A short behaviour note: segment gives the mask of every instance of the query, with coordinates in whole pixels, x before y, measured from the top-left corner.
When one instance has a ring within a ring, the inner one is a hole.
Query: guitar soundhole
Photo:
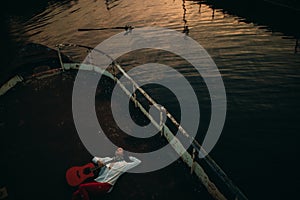
[[[84,175],[85,173],[86,175],[91,173],[91,169],[89,168],[85,168],[83,171]]]

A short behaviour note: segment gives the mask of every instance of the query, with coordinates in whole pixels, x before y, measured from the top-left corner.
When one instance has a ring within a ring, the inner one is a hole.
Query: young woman
[[[128,156],[129,162],[125,159],[123,149],[119,147],[115,152],[115,157],[106,157],[102,158],[98,157],[94,157],[92,161],[98,164],[103,166],[96,179],[92,182],[81,184],[76,192],[73,193],[72,200],[82,199],[85,200],[89,200],[89,196],[90,194],[94,195],[103,194],[107,193],[111,191],[118,178],[125,172],[130,169],[140,164],[141,162],[140,160],[134,157]],[[109,164],[103,164],[107,162]]]

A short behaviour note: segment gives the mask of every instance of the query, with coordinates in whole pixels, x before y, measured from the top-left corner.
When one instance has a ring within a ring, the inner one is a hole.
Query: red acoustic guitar
[[[98,166],[96,166],[92,163],[89,163],[83,166],[80,166],[72,167],[66,171],[66,177],[67,183],[71,186],[77,186],[83,182],[87,179],[93,177],[95,171],[103,167],[107,167],[105,166],[110,163],[125,160],[122,158],[113,157],[112,160],[105,162]]]
[[[93,177],[94,175],[94,171],[95,171],[104,166],[105,165],[96,166],[92,163],[88,163],[87,165],[81,166],[72,167],[66,171],[66,177],[67,183],[71,186],[77,186],[83,182],[87,179]]]

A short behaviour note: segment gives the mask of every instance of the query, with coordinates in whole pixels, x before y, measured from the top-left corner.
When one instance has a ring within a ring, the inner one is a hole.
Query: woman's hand
[[[100,166],[104,166],[104,162],[103,164],[99,159],[97,162],[97,164]]]

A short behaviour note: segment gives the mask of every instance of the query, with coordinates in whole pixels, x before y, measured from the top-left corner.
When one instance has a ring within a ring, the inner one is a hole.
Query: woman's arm
[[[131,162],[127,162],[126,166],[125,167],[124,171],[126,171],[134,167],[135,167],[141,163],[141,160],[137,159],[136,157],[130,156],[129,157],[130,161],[133,161]]]
[[[103,164],[109,161],[113,159],[110,157],[105,157],[103,158],[99,157],[95,157],[92,159],[92,163],[93,162],[96,164],[101,165],[105,165]]]

